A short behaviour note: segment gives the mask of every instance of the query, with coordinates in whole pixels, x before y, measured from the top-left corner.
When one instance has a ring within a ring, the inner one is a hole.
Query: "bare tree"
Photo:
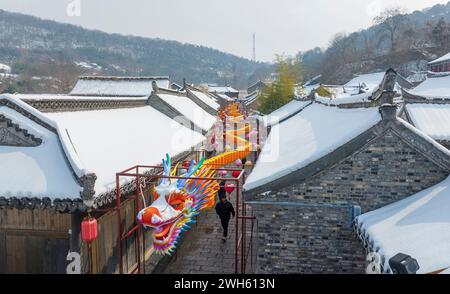
[[[391,49],[393,52],[396,48],[396,38],[399,31],[403,26],[406,22],[406,12],[404,8],[398,7],[392,7],[386,9],[379,15],[373,18],[373,22],[375,25],[379,25],[381,30],[386,33],[391,45]]]
[[[329,47],[326,52],[323,60],[320,67],[320,71],[323,75],[323,76],[327,77],[331,76],[336,73],[341,66],[349,62],[350,48],[349,40],[348,36],[344,33],[337,33],[330,42]]]
[[[429,35],[432,40],[437,47],[442,47],[447,45],[449,40],[450,30],[450,24],[447,23],[443,17],[439,19],[439,20],[435,25],[429,24],[428,25],[430,31]]]

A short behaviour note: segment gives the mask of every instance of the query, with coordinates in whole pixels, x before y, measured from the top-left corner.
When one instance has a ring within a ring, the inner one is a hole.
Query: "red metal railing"
[[[134,197],[136,202],[135,211],[136,216],[141,209],[141,192],[140,185],[142,180],[158,181],[160,179],[187,179],[202,180],[229,181],[235,183],[236,197],[236,230],[235,253],[235,272],[238,272],[239,255],[238,257],[239,246],[244,246],[245,242],[239,243],[240,236],[246,235],[239,231],[239,220],[242,220],[245,225],[246,216],[239,216],[241,185],[243,182],[245,171],[239,168],[233,168],[209,167],[213,170],[224,170],[228,172],[240,171],[238,178],[230,177],[193,177],[171,176],[166,176],[162,174],[163,170],[163,166],[155,166],[137,165],[116,174],[116,183],[117,203],[116,207],[117,215],[117,220],[118,264],[120,274],[124,273],[123,259],[124,257],[122,243],[128,244],[128,239],[134,235],[136,239],[136,255],[135,257],[137,261],[136,266],[130,270],[127,263],[127,273],[145,273],[145,236],[146,232],[139,223],[135,220],[134,226],[124,232],[122,227],[121,216],[121,207],[122,197],[120,188],[122,177],[134,178],[136,185],[136,193]],[[245,257],[244,250],[242,250],[241,259],[241,272],[245,270]],[[149,169],[159,174],[150,174],[139,172],[143,169]],[[125,257],[128,261],[128,251],[125,247]],[[246,227],[241,226],[244,233]],[[178,170],[184,168],[179,166]],[[141,257],[141,249],[143,252]]]
[[[236,216],[236,226],[235,233],[236,235],[234,272],[237,274],[242,273],[242,274],[247,272],[247,265],[251,266],[253,271],[254,261],[254,242],[254,238],[255,230],[257,227],[257,222],[256,218],[252,213],[251,209],[245,204],[245,200],[242,193],[238,190],[236,193]],[[240,180],[245,183],[245,172]],[[247,243],[247,237],[251,240]],[[250,255],[250,265],[248,258]],[[247,226],[250,225],[250,228]]]

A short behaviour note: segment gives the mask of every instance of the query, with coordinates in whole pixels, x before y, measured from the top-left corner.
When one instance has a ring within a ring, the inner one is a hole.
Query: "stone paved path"
[[[221,238],[222,232],[220,220],[216,214],[215,208],[207,211],[203,211],[199,216],[197,223],[193,225],[191,230],[184,234],[182,243],[163,271],[163,273],[182,274],[230,274],[234,273],[235,244],[235,232],[236,218],[231,219],[229,225],[228,240],[224,243]],[[253,254],[248,254],[247,273],[251,273],[252,267],[256,264],[251,265],[251,260],[256,261],[256,249]],[[249,249],[252,221],[246,221],[247,232],[246,243]],[[236,190],[229,198],[236,210]],[[253,243],[255,246],[256,240],[256,226],[255,226]],[[239,220],[239,227],[241,227],[241,220]],[[249,210],[246,215],[250,215]],[[249,255],[253,255],[252,260]],[[240,211],[239,215],[243,215]],[[246,251],[250,253],[250,249]]]
[[[203,212],[198,221],[189,232],[176,254],[166,269],[164,273],[181,274],[213,274],[234,273],[234,257],[235,235],[235,219],[230,220],[228,240],[224,243],[220,238],[222,235],[222,230],[219,219],[214,209]]]

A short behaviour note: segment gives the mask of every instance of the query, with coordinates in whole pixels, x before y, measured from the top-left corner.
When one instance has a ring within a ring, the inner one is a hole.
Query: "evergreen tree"
[[[259,109],[260,112],[264,114],[268,114],[288,103],[294,98],[295,85],[301,83],[301,63],[299,59],[287,58],[278,55],[276,58],[277,69],[276,80],[269,84],[260,94],[259,98],[261,102]]]

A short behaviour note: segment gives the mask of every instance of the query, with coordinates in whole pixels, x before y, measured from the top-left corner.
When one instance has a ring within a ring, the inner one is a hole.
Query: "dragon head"
[[[205,181],[185,179],[179,179],[173,182],[167,178],[163,178],[160,183],[155,189],[154,194],[154,202],[149,206],[140,211],[137,216],[138,221],[144,226],[154,229],[153,238],[153,245],[155,250],[163,254],[171,254],[175,248],[178,238],[181,232],[189,228],[189,224],[194,222],[193,217],[197,215],[201,209],[205,208],[205,196],[210,195],[210,189],[205,189],[207,185]],[[171,168],[170,158],[167,154],[167,159],[163,160],[164,172],[164,176],[174,176],[176,172],[176,167],[172,173]],[[181,176],[188,178],[198,171],[203,162],[203,160],[197,165],[192,161],[187,172]]]

